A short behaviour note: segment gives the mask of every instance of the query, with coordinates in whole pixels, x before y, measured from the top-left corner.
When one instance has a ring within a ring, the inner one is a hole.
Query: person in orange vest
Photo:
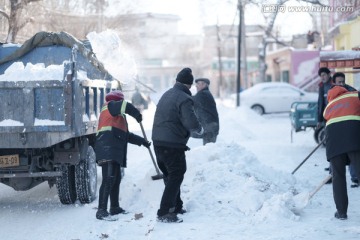
[[[335,85],[339,85],[342,86],[349,91],[357,91],[356,89],[349,85],[345,83],[345,74],[341,72],[335,72],[333,76],[333,81]],[[359,187],[359,181],[353,166],[353,164],[349,164],[349,171],[351,178],[352,183],[351,186],[352,188],[357,187]]]
[[[117,220],[112,217],[114,215],[128,213],[119,206],[119,193],[121,178],[121,167],[125,168],[126,166],[127,146],[128,142],[140,146],[142,145],[149,148],[151,144],[143,138],[128,131],[128,126],[125,114],[128,114],[136,119],[139,124],[142,120],[142,114],[131,104],[124,100],[124,96],[122,92],[117,90],[108,93],[105,99],[106,101],[102,108],[99,119],[95,145],[96,161],[102,168],[102,183],[99,192],[99,200],[98,209],[96,214],[96,218],[102,220]],[[108,199],[110,196],[110,212],[107,211]]]
[[[346,165],[352,164],[358,178],[360,177],[360,107],[359,92],[355,91],[348,91],[345,87],[334,85],[328,92],[328,102],[323,115],[326,122],[326,150],[327,160],[330,162],[332,170],[333,196],[337,211],[335,213],[335,218],[343,220],[347,219],[348,201],[346,177]]]

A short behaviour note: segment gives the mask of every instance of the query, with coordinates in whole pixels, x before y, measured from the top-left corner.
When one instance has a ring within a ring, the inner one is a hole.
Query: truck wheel
[[[88,146],[87,151],[86,158],[80,160],[79,164],[75,165],[75,179],[76,191],[79,201],[83,204],[87,203],[91,203],[96,197],[97,191],[97,172],[95,152],[91,146]]]
[[[57,177],[56,182],[56,184],[60,201],[63,204],[72,204],[76,201],[77,195],[76,196],[75,181],[75,167],[73,166],[62,166],[61,169],[62,175],[61,177]]]
[[[319,137],[318,139],[319,131],[321,129],[317,129],[315,126],[314,131],[314,138],[316,143],[319,144]]]
[[[317,139],[318,137],[318,143],[322,142],[325,138],[325,127],[321,127],[319,131],[318,132]],[[326,146],[326,139],[323,143],[323,146]]]

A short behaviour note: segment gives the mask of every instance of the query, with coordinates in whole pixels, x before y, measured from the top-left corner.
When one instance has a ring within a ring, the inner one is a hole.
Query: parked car
[[[304,91],[294,86],[287,83],[277,82],[267,82],[265,83],[259,83],[245,90],[240,93],[240,104],[243,105],[248,106],[255,111],[261,115],[268,113],[273,113],[290,112],[292,102],[307,101],[317,101],[318,95],[317,93],[312,93]]]

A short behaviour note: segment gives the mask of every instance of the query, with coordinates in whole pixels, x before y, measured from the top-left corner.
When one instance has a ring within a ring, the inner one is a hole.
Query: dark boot
[[[181,191],[179,189],[179,192],[177,196],[176,202],[176,206],[174,212],[175,213],[179,214],[183,214],[187,212],[183,207],[183,202],[180,196],[181,195]]]
[[[347,214],[345,213],[339,213],[337,210],[334,215],[335,217],[336,218],[342,220],[346,220],[347,218]]]
[[[128,212],[122,208],[120,207],[111,207],[110,210],[110,215],[125,214],[129,213]]]
[[[157,217],[157,221],[167,223],[180,223],[184,221],[182,219],[177,217],[176,213],[167,213],[167,214],[160,216]]]
[[[96,213],[96,218],[100,220],[103,220],[109,217],[110,215],[107,211],[107,210],[102,209],[98,209]]]
[[[107,212],[107,208],[109,193],[108,186],[107,188],[107,183],[103,183],[100,188],[99,193],[99,197],[98,210],[96,214],[96,218],[101,220],[104,218],[109,216],[109,213]]]
[[[174,213],[179,214],[183,214],[187,212],[184,208],[176,208],[174,212]]]
[[[352,179],[352,181],[351,188],[355,188],[359,187],[359,183],[358,179]]]

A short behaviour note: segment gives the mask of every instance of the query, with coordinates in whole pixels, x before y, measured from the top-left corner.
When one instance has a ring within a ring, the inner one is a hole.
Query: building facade
[[[350,50],[355,49],[359,49],[360,45],[360,35],[358,34],[360,27],[360,1],[355,1],[347,0],[343,1],[335,0],[330,0],[330,6],[334,9],[340,10],[331,12],[330,18],[331,28],[329,31],[329,35],[332,37],[333,41],[334,50],[337,51]],[[360,89],[360,74],[359,69],[355,69],[352,67],[345,67],[341,68],[336,68],[332,69],[334,72],[341,71],[345,73],[346,77],[346,82],[351,85],[355,87],[356,89]]]

